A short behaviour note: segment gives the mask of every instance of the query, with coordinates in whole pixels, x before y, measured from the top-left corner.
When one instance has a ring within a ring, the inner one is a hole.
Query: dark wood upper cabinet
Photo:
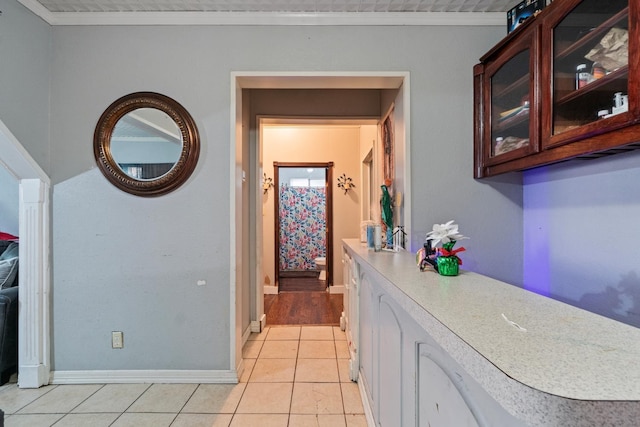
[[[474,146],[475,154],[474,177],[481,178],[511,171],[522,170],[578,157],[591,158],[640,148],[640,35],[638,24],[640,7],[639,2],[632,0],[555,0],[536,17],[529,19],[482,57],[474,69],[474,109],[475,121]]]

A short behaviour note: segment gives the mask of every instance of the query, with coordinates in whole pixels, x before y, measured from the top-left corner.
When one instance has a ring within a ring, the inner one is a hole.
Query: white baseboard
[[[90,371],[52,371],[50,377],[50,384],[79,384],[134,383],[209,383],[234,384],[238,383],[238,372],[231,370],[92,370]]]
[[[244,331],[242,335],[242,346],[244,346],[248,340],[253,328],[252,321],[247,328]]]
[[[256,333],[260,333],[265,328],[266,324],[266,314],[262,314],[261,319],[258,321],[252,321],[250,327],[251,328],[251,332]]]
[[[368,399],[366,392],[366,388],[363,381],[360,380],[364,377],[360,374],[357,382],[362,402],[366,420],[368,426],[376,426],[375,421],[373,416],[373,412]]]
[[[264,285],[264,294],[278,294],[278,288],[277,286],[269,285]]]
[[[344,294],[345,292],[345,288],[343,285],[339,285],[337,286],[330,286],[329,288],[329,292],[332,294]]]
[[[42,364],[37,365],[19,365],[19,371],[18,384],[19,388],[38,388],[49,383],[50,373],[48,367]]]

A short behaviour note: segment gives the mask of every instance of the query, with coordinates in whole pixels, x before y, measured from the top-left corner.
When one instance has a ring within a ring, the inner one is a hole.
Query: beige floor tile
[[[345,340],[346,342],[346,332],[340,329],[341,328],[337,326],[333,326],[333,329],[335,340]]]
[[[351,382],[351,380],[349,370],[349,360],[347,359],[337,359],[337,363],[340,381],[341,382]]]
[[[259,358],[291,358],[295,359],[297,357],[298,347],[299,341],[293,340],[271,341],[267,340],[264,344],[260,353]]]
[[[337,367],[336,359],[298,359],[295,374],[295,382],[339,382],[338,368]]]
[[[13,377],[12,375],[12,379],[8,382],[0,386],[0,393],[4,392],[6,390],[13,389],[11,388],[17,387],[17,381],[13,381]]]
[[[5,427],[50,427],[58,420],[64,416],[64,414],[29,414],[27,415],[12,415],[5,418],[4,423]]]
[[[360,392],[357,383],[350,382],[352,383],[341,383],[340,386],[341,386],[344,409],[345,413],[350,414],[364,414],[364,411],[361,398]]]
[[[242,354],[243,358],[250,359],[256,359],[258,356],[264,342],[263,340],[253,340],[251,341],[247,341],[244,346],[242,351],[243,355]]]
[[[293,393],[291,405],[291,414],[344,414],[343,408],[341,392],[339,383],[295,383]]]
[[[319,414],[311,415],[291,414],[288,427],[346,427],[346,424],[344,415],[326,415]]]
[[[263,427],[287,427],[289,415],[285,414],[235,414],[229,427],[254,427],[258,426]]]
[[[267,336],[266,340],[298,340],[300,336],[300,332],[301,328],[298,326],[289,326],[287,327],[270,327]]]
[[[180,413],[170,427],[227,427],[230,425],[233,414],[190,414]]]
[[[238,406],[237,413],[252,414],[285,414],[289,413],[293,383],[253,383],[249,382],[247,386]]]
[[[127,410],[127,412],[141,412],[152,413],[169,412],[178,413],[194,392],[198,384],[153,384]]]
[[[169,427],[178,414],[170,413],[123,413],[112,425],[112,427]]]
[[[194,393],[181,411],[183,413],[219,414],[225,413],[230,414],[234,413],[245,389],[246,383],[238,384],[200,384]]]
[[[298,354],[298,358],[336,358],[335,345],[334,341],[300,341],[300,344]]]
[[[33,414],[37,413],[41,414],[52,413],[68,413],[102,387],[102,385],[60,385],[17,412],[20,414]]]
[[[347,427],[368,427],[368,424],[365,415],[353,414],[347,414],[345,415],[346,423]]]
[[[76,414],[74,413],[66,415],[55,424],[56,427],[85,427],[89,426],[94,427],[108,427],[122,414],[119,412],[117,413],[106,413]]]
[[[256,362],[251,376],[248,382],[294,382],[294,374],[296,371],[296,359],[270,359],[266,358],[264,359],[258,359]]]
[[[107,384],[74,409],[72,413],[122,413],[136,401],[150,386],[150,384]]]
[[[336,356],[340,359],[348,359],[350,356],[347,343],[346,341],[335,341]]]
[[[248,339],[248,341],[254,340],[258,340],[261,341],[265,340],[268,333],[269,328],[265,328],[264,330],[259,333],[252,332],[249,336]]]
[[[334,340],[333,327],[331,326],[302,326],[301,331],[300,340]]]
[[[243,383],[244,383],[248,382],[256,361],[256,359],[243,359],[244,365],[244,369],[241,374],[239,381]]]
[[[46,386],[36,389],[19,389],[15,383],[9,386],[3,386],[3,390],[0,394],[0,407],[5,413],[5,415],[12,414],[16,412],[57,387],[57,385]]]

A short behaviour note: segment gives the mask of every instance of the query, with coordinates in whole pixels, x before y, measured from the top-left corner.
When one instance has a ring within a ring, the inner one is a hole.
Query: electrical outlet
[[[112,348],[116,349],[120,349],[123,348],[123,332],[121,331],[113,331],[112,334]]]

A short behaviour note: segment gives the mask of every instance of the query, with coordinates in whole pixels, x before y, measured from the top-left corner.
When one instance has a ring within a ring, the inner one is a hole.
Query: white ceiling
[[[147,11],[212,12],[306,12],[310,13],[355,12],[505,12],[520,0],[39,0],[38,2],[50,12],[136,12]]]
[[[506,25],[506,12],[521,0],[17,0],[52,25],[183,24],[218,25],[250,24],[261,25],[467,25]]]

